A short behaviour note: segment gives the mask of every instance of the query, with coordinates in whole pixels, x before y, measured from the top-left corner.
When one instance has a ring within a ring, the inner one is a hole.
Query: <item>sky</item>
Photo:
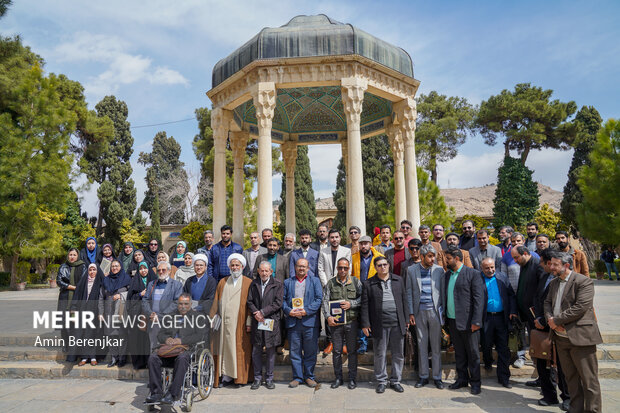
[[[45,59],[47,72],[62,73],[83,84],[90,109],[105,95],[112,94],[127,103],[134,142],[132,161],[139,205],[146,190],[144,167],[136,163],[139,152],[151,150],[152,140],[157,132],[164,131],[182,145],[182,160],[191,172],[197,173],[199,166],[192,149],[192,141],[198,130],[193,111],[199,107],[212,107],[206,93],[211,87],[211,73],[213,66],[265,27],[280,27],[297,15],[325,14],[338,21],[351,24],[406,50],[414,61],[414,77],[421,81],[419,92],[426,94],[433,90],[445,95],[466,97],[473,105],[525,81],[554,92],[552,98],[595,107],[604,119],[619,117],[620,110],[620,27],[617,23],[620,7],[618,1],[468,1],[294,1],[185,0],[181,2],[116,0],[101,2],[61,0],[14,0],[14,4],[0,23],[0,35],[21,35],[24,43]],[[480,136],[472,136],[459,150],[457,157],[438,166],[438,184],[443,188],[465,188],[494,183],[503,155],[503,145],[487,147]],[[333,145],[310,146],[309,154],[315,197],[332,197],[341,150]],[[562,191],[573,151],[544,150],[531,153],[527,162],[537,181]],[[93,216],[97,212],[96,185],[80,191],[83,209]],[[281,176],[273,176],[273,198],[280,198]]]

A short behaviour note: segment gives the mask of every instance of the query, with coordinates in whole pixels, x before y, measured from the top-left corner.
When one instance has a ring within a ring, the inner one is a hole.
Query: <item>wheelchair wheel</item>
[[[187,390],[189,391],[186,391],[184,396],[185,400],[185,411],[187,412],[191,412],[193,403],[193,391],[191,390]]]
[[[206,399],[210,394],[213,388],[214,378],[214,363],[213,358],[209,350],[206,349],[201,352],[198,360],[197,377],[197,385],[200,395],[202,399]]]

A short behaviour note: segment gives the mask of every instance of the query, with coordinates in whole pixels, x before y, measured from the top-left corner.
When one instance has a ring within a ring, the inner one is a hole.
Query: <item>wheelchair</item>
[[[185,375],[181,391],[181,397],[179,402],[175,402],[172,406],[177,406],[180,402],[180,407],[187,412],[191,411],[196,392],[199,394],[202,400],[206,399],[210,394],[213,388],[214,380],[214,361],[211,353],[204,341],[200,341],[191,347],[190,365]],[[173,367],[162,367],[162,384],[163,394],[166,394],[173,379]],[[148,411],[153,411],[155,405],[162,405],[158,403],[146,404]]]

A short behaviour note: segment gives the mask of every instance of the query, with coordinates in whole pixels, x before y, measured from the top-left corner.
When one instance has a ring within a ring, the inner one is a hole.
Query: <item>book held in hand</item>
[[[274,324],[274,320],[272,319],[264,319],[264,321],[258,323],[258,330],[271,331],[273,331]]]
[[[299,308],[303,309],[304,305],[303,302],[303,298],[299,297],[301,298],[292,298],[292,307],[293,309],[297,309]]]
[[[339,300],[337,301],[329,301],[330,316],[334,317],[333,318],[335,323],[339,325],[346,324],[346,311],[341,308],[341,304],[344,300]]]

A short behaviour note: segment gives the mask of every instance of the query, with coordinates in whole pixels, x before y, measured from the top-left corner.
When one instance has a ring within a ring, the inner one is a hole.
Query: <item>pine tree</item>
[[[332,225],[332,228],[337,230],[342,234],[347,234],[346,221],[346,172],[343,158],[341,158],[337,167],[336,188],[333,194],[333,200],[337,210],[337,212]]]
[[[105,239],[119,247],[121,242],[120,231],[123,219],[132,219],[136,208],[136,191],[132,177],[132,168],[129,161],[133,151],[133,145],[134,141],[130,129],[130,125],[127,120],[128,110],[126,103],[117,99],[113,96],[106,96],[95,106],[98,116],[102,117],[106,116],[113,121],[115,134],[109,145],[109,150],[98,159],[97,164],[98,174],[94,178],[100,185],[97,191],[100,203],[97,235],[101,237],[103,220],[106,224]]]
[[[156,193],[152,206],[151,213],[151,224],[149,234],[150,239],[156,239],[160,242],[162,238],[161,233],[160,210],[159,207],[159,197]]]
[[[568,173],[568,180],[564,188],[564,194],[561,204],[561,211],[564,221],[570,225],[571,231],[574,235],[578,235],[578,228],[576,216],[576,210],[578,205],[582,203],[583,199],[583,195],[577,184],[578,177],[582,167],[590,164],[588,157],[597,139],[597,134],[601,127],[602,119],[597,110],[593,107],[589,107],[583,106],[576,116],[575,121],[578,131],[574,146],[574,153]]]
[[[313,231],[316,226],[316,208],[308,155],[308,147],[300,144],[297,148],[297,154],[295,172],[295,211],[296,233],[302,229],[307,229]],[[279,206],[280,216],[280,232],[285,233],[286,223],[286,172],[283,172],[282,179],[281,202]]]
[[[494,216],[493,225],[497,229],[504,225],[509,225],[515,227],[524,225],[532,220],[539,206],[539,194],[537,185],[532,179],[532,175],[533,171],[526,167],[520,160],[508,156],[504,158],[503,165],[498,168],[498,180],[495,195],[493,212]]]

